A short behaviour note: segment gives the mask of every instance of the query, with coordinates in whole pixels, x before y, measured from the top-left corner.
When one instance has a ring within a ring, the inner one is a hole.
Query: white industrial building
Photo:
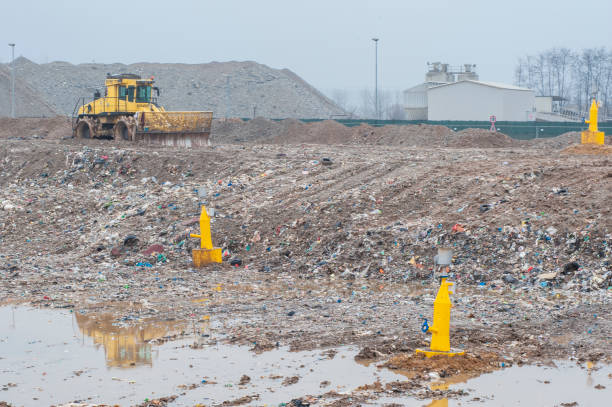
[[[415,86],[404,91],[404,107],[406,114],[406,120],[427,120],[428,112],[428,100],[427,95],[429,88],[445,84],[444,82],[426,82]]]
[[[452,67],[448,64],[436,62],[428,65],[428,71],[425,76],[425,82],[404,91],[404,103],[406,114],[408,120],[453,121],[488,121],[491,116],[496,116],[497,121],[528,121],[535,120],[535,94],[532,90],[504,84],[478,81],[478,76],[474,69],[477,65],[467,64],[457,67]]]
[[[478,74],[474,71],[475,65],[467,64],[457,67],[451,67],[448,63],[435,62],[433,63],[428,63],[428,71],[425,76],[425,82],[408,89],[403,92],[404,100],[404,106],[407,120],[428,120],[428,90],[433,87],[461,80],[478,80]]]
[[[451,120],[456,121],[488,121],[490,116],[495,116],[498,121],[526,121],[535,120],[535,92],[530,89],[505,84],[467,80],[432,87],[428,89],[428,120],[433,121]]]

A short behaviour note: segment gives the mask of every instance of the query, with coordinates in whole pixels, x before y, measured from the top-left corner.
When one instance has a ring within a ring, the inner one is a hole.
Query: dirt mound
[[[214,119],[212,123],[211,132],[211,141],[217,143],[229,143],[239,141],[241,140],[237,134],[243,124],[243,120],[236,118],[231,118],[229,119]],[[229,138],[234,137],[234,140]]]
[[[351,144],[391,146],[477,148],[501,148],[521,145],[520,141],[515,140],[502,133],[493,133],[483,129],[467,129],[457,133],[445,126],[424,124],[414,125],[396,125],[374,126],[363,123],[355,127],[349,127],[337,121],[329,120],[306,123],[293,119],[288,119],[278,122],[262,118],[257,118],[252,120],[244,121],[240,119],[216,120],[213,124],[212,132],[214,141],[218,143],[250,143],[254,142],[268,144],[309,144],[346,145]]]
[[[336,121],[330,120],[326,120],[324,121],[311,123],[306,126],[307,128],[296,141],[303,142],[321,144],[349,144],[354,142],[354,130]]]
[[[34,139],[39,138],[58,139],[71,136],[72,132],[70,119],[67,117],[59,116],[52,118],[20,118],[16,119],[6,118],[0,118],[0,138]]]
[[[605,155],[612,154],[612,146],[608,145],[582,144],[577,144],[564,148],[561,152],[561,154],[582,155]]]
[[[453,131],[444,126],[423,124],[402,126],[398,125],[388,125],[380,127],[374,127],[363,124],[353,130],[356,132],[355,139],[356,143],[365,144],[424,147],[446,147]]]
[[[458,132],[452,138],[449,144],[449,147],[465,148],[498,148],[511,147],[519,144],[519,142],[504,134],[499,132],[492,132],[485,129],[473,128],[469,128]]]
[[[484,373],[499,369],[501,362],[500,356],[495,354],[474,355],[469,354],[452,357],[441,356],[435,356],[428,358],[421,354],[402,354],[394,356],[380,366],[393,370],[400,370],[406,372],[424,373],[431,372],[438,372],[441,377],[459,374]]]
[[[285,120],[280,123],[278,135],[269,139],[264,141],[265,143],[276,144],[300,144],[304,143],[313,144],[355,144],[355,130],[336,121],[332,120],[327,120],[309,123],[304,123],[297,120]]]
[[[525,144],[530,146],[547,148],[558,150],[562,149],[569,146],[573,144],[580,143],[581,133],[573,130],[572,132],[568,132],[555,137],[540,138],[524,141]]]
[[[246,122],[244,136],[251,140],[266,139],[273,137],[279,132],[279,127],[278,123],[261,117],[258,117],[253,119]]]
[[[244,143],[259,142],[278,136],[280,129],[280,124],[277,122],[260,117],[245,121],[239,118],[219,119],[213,120],[211,132],[212,140],[216,143]]]
[[[366,124],[350,127],[333,120],[329,120],[306,123],[296,119],[288,119],[276,121],[260,117],[250,120],[243,120],[238,118],[222,119],[214,119],[212,127],[211,136],[214,144],[275,144],[290,145],[301,144],[398,146],[428,148],[503,148],[513,147],[540,148],[556,150],[566,148],[563,152],[569,154],[610,154],[609,146],[601,148],[574,146],[580,139],[580,132],[570,132],[556,137],[531,140],[515,140],[502,133],[492,133],[485,129],[465,129],[457,133],[445,126],[424,124],[416,125],[389,125],[377,127]],[[60,116],[52,118],[22,118],[18,119],[0,118],[0,138],[18,138],[23,139],[38,138],[59,139],[71,136],[71,125],[69,117]]]
[[[430,146],[441,147],[448,145],[449,138],[453,132],[446,127],[435,125],[398,125],[372,126],[364,123],[354,127],[349,127],[332,120],[304,124],[296,131],[287,133],[270,141],[275,144],[279,143],[284,144],[304,143],[321,144],[351,144],[428,147]]]

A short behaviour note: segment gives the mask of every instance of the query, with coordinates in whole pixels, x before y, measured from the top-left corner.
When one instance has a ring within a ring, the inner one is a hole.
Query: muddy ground
[[[562,151],[558,142],[492,147],[488,134],[480,148],[478,132],[473,132],[469,148],[415,147],[351,144],[217,144],[210,148],[185,150],[106,141],[81,142],[63,137],[0,139],[0,304],[26,303],[41,307],[72,308],[86,314],[110,314],[119,323],[129,325],[148,320],[200,321],[210,315],[212,337],[227,343],[250,344],[257,353],[288,344],[293,350],[329,348],[352,344],[362,348],[361,358],[387,364],[410,353],[428,343],[419,328],[423,317],[430,318],[437,285],[432,275],[437,247],[453,247],[451,277],[457,284],[451,331],[451,345],[464,347],[472,355],[484,353],[490,356],[480,370],[572,357],[580,361],[610,361],[612,329],[611,306],[612,160],[610,154],[583,154],[578,150]],[[198,232],[199,207],[206,203],[212,218],[213,242],[224,251],[224,263],[197,270],[192,267],[189,251],[199,243],[188,234]],[[410,394],[424,377],[401,390]]]

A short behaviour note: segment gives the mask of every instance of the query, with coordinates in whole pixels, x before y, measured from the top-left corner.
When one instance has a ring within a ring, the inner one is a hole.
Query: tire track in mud
[[[344,189],[350,190],[356,188],[364,182],[369,183],[385,172],[385,167],[372,174],[372,169],[368,167],[361,167],[363,163],[350,162],[330,171],[321,169],[307,176],[295,175],[294,177],[286,178],[282,184],[278,183],[278,178],[283,178],[293,172],[297,172],[301,166],[296,165],[292,167],[286,166],[284,172],[275,171],[270,179],[264,178],[253,185],[253,195],[261,195],[271,196],[270,203],[263,202],[261,206],[256,208],[267,207],[269,212],[282,210],[295,211],[301,202],[310,202],[314,204],[325,201],[329,198],[328,187],[333,187],[332,192]],[[232,201],[218,201],[219,204],[226,204],[230,202],[237,202],[240,198],[236,198]],[[306,189],[296,186],[308,183],[313,186]],[[344,180],[340,185],[334,180],[339,178]],[[274,194],[270,194],[270,185],[275,189]],[[363,176],[370,173],[369,178]],[[350,184],[349,189],[343,187]],[[322,181],[325,185],[319,185]],[[288,195],[292,198],[287,199]]]
[[[333,197],[335,201],[339,201],[344,196],[353,194],[356,189],[374,184],[376,180],[381,178],[385,174],[389,172],[387,164],[373,168],[363,163],[351,163],[350,167],[341,169],[343,171],[332,173],[318,173],[312,178],[308,178],[308,182],[315,188],[309,188],[309,193],[302,192],[292,200],[285,202],[291,205],[299,201],[324,202]],[[397,163],[394,168],[400,167],[403,164]],[[318,185],[316,184],[324,181],[325,185]],[[344,191],[338,196],[337,191]],[[336,182],[337,177],[343,181]]]

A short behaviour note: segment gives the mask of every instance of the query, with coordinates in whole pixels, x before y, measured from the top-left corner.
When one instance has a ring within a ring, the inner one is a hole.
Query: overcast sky
[[[443,61],[454,65],[474,63],[482,80],[512,83],[515,63],[518,57],[556,46],[575,48],[612,46],[612,0],[606,0],[453,0],[317,0],[303,1],[281,0],[147,0],[106,0],[102,1],[64,0],[2,0],[0,36],[5,44],[16,42],[16,55],[22,55],[39,63],[61,60],[74,63],[91,62],[168,62],[201,63],[213,61],[252,60],[277,68],[289,68],[321,90],[373,88],[374,79],[374,46],[371,37],[379,37],[379,87],[387,89],[404,89],[422,81],[428,61]],[[6,44],[0,60],[7,63],[11,54]]]

